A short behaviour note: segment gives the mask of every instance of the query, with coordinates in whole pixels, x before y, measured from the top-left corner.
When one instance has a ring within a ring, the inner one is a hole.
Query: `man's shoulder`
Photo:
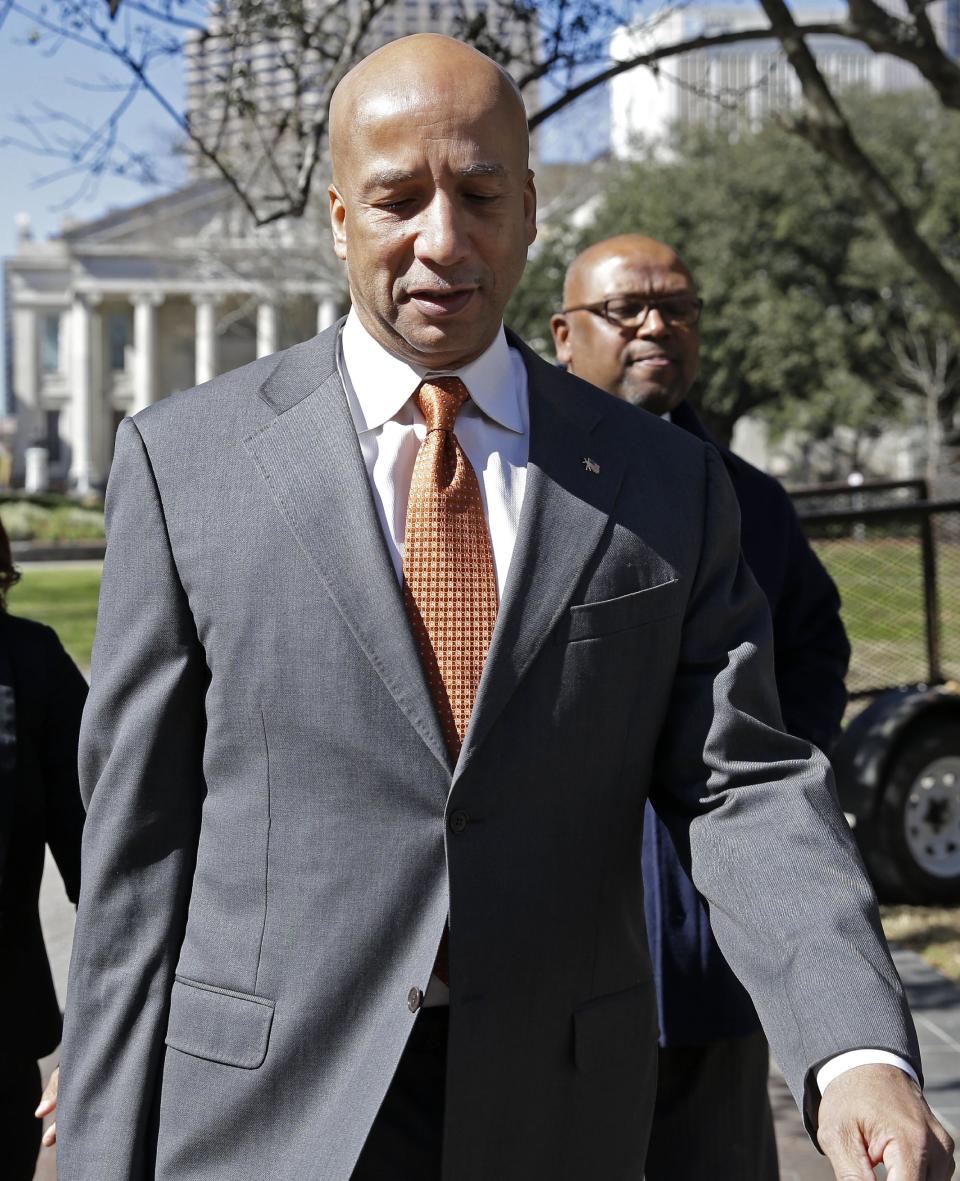
[[[61,648],[61,644],[54,629],[36,620],[10,614],[4,610],[2,614],[2,625],[7,643],[19,647],[32,647],[48,651]]]
[[[797,515],[789,494],[780,481],[727,448],[720,447],[720,451],[735,489],[741,499],[763,507],[768,516],[778,515],[793,518]]]
[[[190,435],[203,437],[211,431],[214,435],[246,429],[254,430],[319,386],[336,367],[337,324],[317,336],[219,375],[200,385],[172,394],[135,415],[134,420],[145,440],[158,440],[169,437],[182,441]],[[279,387],[284,389],[283,405],[270,393]]]
[[[702,467],[705,444],[699,439],[644,410],[610,394],[542,358],[511,332],[508,337],[511,347],[517,347],[526,364],[531,395],[547,393],[558,408],[585,424],[603,422],[605,431],[611,431],[622,441],[624,453],[629,457],[640,455],[648,462],[660,457],[665,462],[694,462]]]
[[[713,438],[689,403],[684,401],[673,412],[674,422],[685,431],[712,445],[720,455],[742,507],[753,506],[762,506],[768,515],[794,516],[795,512],[791,498],[779,480],[761,469]]]
[[[0,628],[3,634],[3,640],[15,671],[14,675],[21,684],[21,688],[41,683],[52,673],[60,675],[63,665],[69,663],[70,659],[54,629],[38,621],[10,614],[3,610],[0,614]]]

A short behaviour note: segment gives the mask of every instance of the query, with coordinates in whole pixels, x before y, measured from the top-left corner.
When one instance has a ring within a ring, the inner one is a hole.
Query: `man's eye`
[[[608,305],[610,312],[617,317],[624,319],[631,319],[640,316],[647,304],[636,301],[627,301]]]
[[[663,315],[681,320],[688,319],[696,314],[696,305],[693,301],[684,299],[667,300],[651,305],[658,308]]]

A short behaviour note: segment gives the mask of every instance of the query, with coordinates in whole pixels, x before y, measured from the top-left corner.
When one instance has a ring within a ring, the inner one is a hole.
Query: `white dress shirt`
[[[427,432],[424,419],[412,396],[426,377],[452,375],[462,380],[471,396],[457,415],[455,435],[477,475],[489,530],[499,592],[502,596],[514,544],[525,485],[529,437],[529,419],[526,368],[518,352],[508,347],[503,327],[483,355],[459,370],[429,370],[398,358],[370,337],[352,309],[343,328],[340,341],[339,367],[390,555],[400,579],[408,498],[416,456]]]
[[[529,442],[529,411],[526,368],[519,353],[508,346],[503,327],[485,353],[459,370],[433,370],[412,364],[394,355],[371,337],[352,309],[342,329],[338,352],[338,365],[388,549],[399,581],[402,577],[402,561],[408,496],[417,452],[426,434],[425,422],[412,396],[428,376],[457,376],[471,395],[456,418],[455,434],[477,475],[489,530],[499,592],[501,598],[514,546],[524,493]],[[816,1074],[820,1092],[841,1073],[860,1065],[881,1063],[897,1065],[917,1081],[916,1073],[908,1063],[885,1050],[851,1050],[829,1060]],[[433,976],[423,1003],[430,1005],[448,1002],[448,988]]]

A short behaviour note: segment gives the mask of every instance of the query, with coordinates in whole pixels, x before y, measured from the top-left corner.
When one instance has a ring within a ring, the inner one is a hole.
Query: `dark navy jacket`
[[[718,444],[741,509],[741,542],[743,554],[770,605],[774,636],[775,670],[786,730],[828,751],[839,730],[846,699],[844,684],[850,649],[839,614],[840,602],[836,587],[806,541],[789,496],[777,481]],[[646,917],[657,990],[662,1045],[699,1044],[756,1031],[760,1025],[751,1001],[727,965],[712,936],[706,909],[683,867],[666,828],[648,805],[643,847]],[[711,438],[691,408],[684,402],[670,416],[676,425],[706,440]]]
[[[5,1053],[31,1060],[50,1054],[61,1039],[61,1017],[41,930],[38,903],[46,846],[53,852],[70,900],[77,903],[80,881],[80,851],[84,812],[78,785],[77,748],[81,715],[87,691],[86,682],[50,627],[10,615],[0,608],[0,964],[1,1060]]]

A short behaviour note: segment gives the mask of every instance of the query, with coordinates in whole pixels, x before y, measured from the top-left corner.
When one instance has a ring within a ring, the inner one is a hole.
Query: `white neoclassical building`
[[[121,418],[171,394],[308,337],[333,322],[347,303],[341,265],[333,258],[327,217],[311,216],[258,229],[221,181],[199,180],[178,191],[70,228],[49,241],[34,241],[26,224],[21,222],[17,254],[6,260],[9,405],[17,418],[13,482],[23,482],[28,448],[46,448],[51,486],[84,493],[102,488],[109,470],[116,428]]]

